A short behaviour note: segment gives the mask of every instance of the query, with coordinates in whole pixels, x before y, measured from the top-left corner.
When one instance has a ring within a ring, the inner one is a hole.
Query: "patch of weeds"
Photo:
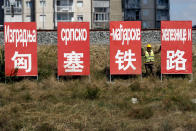
[[[112,87],[112,89],[114,92],[115,93],[119,93],[120,92],[120,88],[122,88],[118,85],[114,85],[116,86]]]
[[[59,101],[57,96],[54,94],[50,92],[44,94],[38,99],[41,101],[50,101],[50,103],[57,103]]]
[[[134,83],[129,86],[129,87],[131,90],[132,91],[140,91],[141,90],[139,81],[135,81]]]
[[[32,99],[31,94],[30,93],[26,91],[27,92],[24,92],[23,96],[22,94],[22,99],[25,101],[31,101]]]
[[[153,130],[152,126],[146,126],[142,127],[139,127],[133,130],[136,131],[152,131]]]
[[[167,120],[165,120],[161,123],[160,128],[160,130],[165,131],[169,131],[173,130],[173,128],[171,122]]]
[[[153,115],[153,111],[151,107],[146,107],[142,108],[134,108],[136,109],[133,108],[129,114],[130,117],[137,119],[148,119],[152,117]]]
[[[42,123],[36,127],[36,130],[41,131],[56,131],[58,130],[49,124],[47,123]]]
[[[0,98],[0,108],[7,104],[7,101],[4,99]]]
[[[98,70],[95,68],[93,67],[95,66],[94,64],[91,68],[91,73],[94,79],[103,79],[105,76],[105,72],[101,71],[103,70]]]
[[[99,101],[98,106],[100,107],[104,107],[105,105],[104,101]]]
[[[118,108],[123,109],[130,109],[131,107],[131,105],[129,104],[130,103],[124,100],[122,100],[118,101],[118,99],[116,103],[115,101],[115,104]]]
[[[5,63],[4,50],[3,48],[0,48],[0,81],[4,82],[2,81],[4,81],[5,71]]]
[[[76,99],[76,98],[83,99],[84,97],[84,91],[78,87],[73,87],[71,98]]]
[[[174,96],[170,99],[178,106],[179,110],[184,111],[196,111],[196,105],[193,103],[192,103],[190,99],[183,96]]]
[[[27,88],[25,87],[29,87],[25,84],[23,84],[20,89],[20,91],[23,91]]]
[[[74,128],[79,130],[82,131],[83,131],[85,127],[83,123],[79,122],[73,122],[72,124]]]
[[[23,122],[21,120],[20,113],[22,110],[21,106],[16,104],[12,105],[8,106],[10,107],[7,106],[6,108],[3,109],[3,107],[1,111],[0,109],[0,130],[5,131],[17,131],[23,128]]]
[[[168,111],[172,109],[173,107],[174,109],[174,106],[171,100],[169,99],[171,98],[164,98],[162,101],[164,110],[167,110]]]
[[[42,68],[39,70],[39,80],[45,79],[52,75],[53,73],[54,72],[50,69],[46,67]]]
[[[23,127],[23,125],[21,121],[16,118],[15,119],[13,118],[6,118],[2,119],[4,118],[0,118],[0,130],[3,131],[17,131],[22,129]]]
[[[173,88],[174,86],[175,85],[171,82],[170,81],[167,85],[168,88]]]
[[[95,88],[93,87],[87,87],[85,93],[84,92],[84,96],[86,99],[95,100],[93,99],[98,99],[100,95],[100,89],[96,87]]]
[[[196,111],[196,105],[193,103],[191,101],[188,97],[179,95],[171,95],[173,96],[169,96],[164,99],[163,100],[163,104],[165,109],[168,110],[174,109],[176,108],[180,110],[181,111]]]
[[[123,130],[128,130],[127,125],[128,127],[128,123],[121,122],[120,124],[120,128]]]
[[[188,131],[195,131],[196,127],[196,126],[195,122],[194,124],[192,123],[189,123],[183,127]]]

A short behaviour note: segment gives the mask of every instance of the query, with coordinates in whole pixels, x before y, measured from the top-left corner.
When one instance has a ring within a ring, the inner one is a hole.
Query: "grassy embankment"
[[[160,69],[160,55],[156,55],[156,77],[144,77],[141,82],[140,76],[136,77],[114,77],[113,83],[108,83],[109,55],[109,47],[95,45],[91,47],[91,78],[90,83],[88,77],[76,77],[61,79],[59,83],[56,79],[57,63],[57,51],[56,46],[38,46],[38,57],[39,79],[38,83],[35,79],[31,79],[26,78],[22,80],[18,80],[18,78],[9,79],[9,82],[5,85],[3,79],[0,85],[0,130],[10,131],[17,130],[38,130],[42,131],[47,130],[79,130],[173,130],[196,130],[196,104],[190,101],[196,97],[196,78],[190,83],[188,76],[182,77],[173,76],[165,78],[162,84],[159,77]],[[134,105],[131,101],[132,98],[138,98],[138,103]],[[194,56],[194,61],[193,66],[195,75],[196,63],[196,57]],[[1,68],[1,78],[3,73]],[[145,72],[144,67],[142,72]]]

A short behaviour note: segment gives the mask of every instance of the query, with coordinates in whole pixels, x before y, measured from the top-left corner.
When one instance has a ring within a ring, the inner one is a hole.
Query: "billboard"
[[[141,74],[141,22],[139,21],[127,21],[129,22],[121,21],[113,21],[115,22],[110,22],[110,73],[111,75],[128,74]]]
[[[58,76],[77,75],[89,75],[90,73],[90,51],[89,32],[89,22],[59,22],[58,25]]]
[[[190,21],[162,21],[161,24],[161,69],[161,73],[164,74],[191,74],[192,72],[192,22]]]
[[[38,75],[37,70],[37,36],[36,23],[34,22],[14,22],[8,23],[10,22],[5,22],[4,25],[4,31],[5,51],[5,75],[8,76],[36,76]]]

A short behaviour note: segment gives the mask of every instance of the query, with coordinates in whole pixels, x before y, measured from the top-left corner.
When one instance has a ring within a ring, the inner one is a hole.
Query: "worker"
[[[159,50],[154,52],[152,49],[152,48],[151,44],[147,44],[146,48],[148,49],[144,52],[142,48],[142,57],[143,55],[145,59],[144,64],[145,64],[146,76],[150,75],[151,73],[154,77],[154,71],[153,71],[155,59],[155,56],[153,56],[161,51],[161,45],[159,49]]]

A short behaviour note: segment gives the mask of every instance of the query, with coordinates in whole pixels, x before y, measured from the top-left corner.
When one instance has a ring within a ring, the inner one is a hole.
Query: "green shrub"
[[[21,96],[23,100],[27,102],[33,100],[30,93],[27,91],[25,91],[23,95],[22,93],[22,96]]]
[[[99,98],[100,93],[100,89],[96,87],[95,88],[91,87],[87,87],[87,88],[84,95],[86,99],[94,100],[95,99]]]

